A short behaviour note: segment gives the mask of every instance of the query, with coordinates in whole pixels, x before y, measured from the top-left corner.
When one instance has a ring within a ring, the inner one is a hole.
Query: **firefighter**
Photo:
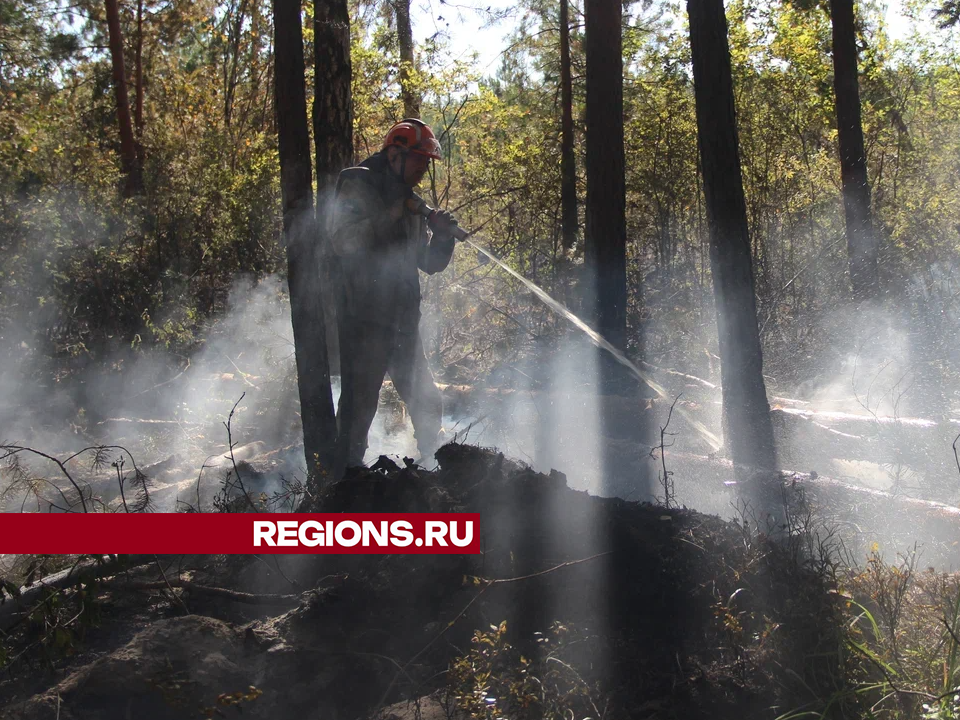
[[[429,220],[409,210],[415,189],[427,171],[431,161],[440,159],[441,146],[430,128],[418,119],[402,119],[387,132],[380,151],[339,175],[329,230],[332,249],[339,261],[341,276],[337,315],[340,341],[341,392],[337,412],[338,434],[336,472],[362,463],[367,446],[367,435],[377,409],[380,388],[388,372],[411,417],[422,462],[436,452],[441,426],[442,400],[426,360],[419,331],[421,293],[419,271],[431,274],[445,270],[452,257],[457,220],[448,212],[437,210]]]

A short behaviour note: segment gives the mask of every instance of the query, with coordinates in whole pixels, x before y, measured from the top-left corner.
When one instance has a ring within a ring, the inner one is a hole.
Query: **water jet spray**
[[[607,351],[636,378],[650,387],[659,396],[666,401],[671,399],[665,389],[648,374],[642,370],[622,352],[599,333],[590,327],[562,303],[554,298],[537,285],[517,272],[485,248],[470,240],[471,232],[458,226],[453,226],[450,232],[456,240],[467,243],[525,285],[555,314],[565,318],[584,333],[594,345]],[[700,421],[693,417],[681,407],[675,408],[684,418],[711,446],[716,451],[722,447],[721,440]],[[418,196],[414,195],[407,203],[408,210],[429,219],[437,212]]]

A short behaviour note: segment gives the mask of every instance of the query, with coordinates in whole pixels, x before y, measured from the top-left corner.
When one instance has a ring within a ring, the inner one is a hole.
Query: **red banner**
[[[266,514],[128,513],[44,513],[0,514],[0,554],[412,554],[476,554],[480,552],[479,513]]]

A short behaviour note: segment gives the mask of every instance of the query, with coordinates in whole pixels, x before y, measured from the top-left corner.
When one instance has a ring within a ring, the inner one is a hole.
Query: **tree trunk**
[[[622,351],[626,348],[626,264],[625,169],[623,115],[622,6],[620,0],[587,0],[585,8],[586,96],[586,209],[585,243],[586,281],[584,308],[588,320],[616,348]],[[600,352],[597,363],[598,385],[604,398],[599,407],[599,433],[604,437],[614,435],[619,422],[613,395],[637,395],[642,388],[609,353]],[[649,465],[643,464],[638,476],[633,466],[625,465],[617,454],[605,449],[602,455],[602,476],[612,482],[629,476],[641,492],[649,490],[652,479],[647,473]],[[630,435],[643,442],[652,442],[651,425],[642,417],[629,427]]]
[[[316,476],[321,469],[331,467],[336,438],[336,424],[332,400],[319,275],[314,248],[316,235],[312,192],[310,149],[304,81],[305,73],[300,0],[274,0],[275,104],[278,133],[284,232],[288,265],[288,278],[306,461],[309,475]]]
[[[413,86],[411,77],[414,69],[414,45],[410,15],[410,0],[393,0],[393,5],[395,12],[400,59],[399,79],[404,109],[404,117],[411,118],[420,118],[420,99]]]
[[[861,118],[857,61],[856,35],[853,0],[830,0],[833,48],[834,82],[843,197],[851,284],[855,299],[863,300],[875,297],[879,288],[878,263],[878,240],[874,230],[871,212],[871,203]]]
[[[560,59],[561,109],[561,209],[562,243],[564,248],[569,249],[575,244],[578,231],[578,218],[575,157],[574,152],[571,67],[569,33],[568,0],[560,0]]]
[[[120,141],[121,162],[125,177],[124,196],[129,197],[140,192],[142,188],[142,183],[131,119],[125,73],[123,43],[119,14],[118,0],[105,0],[113,75],[113,82],[115,91]]]
[[[136,94],[134,123],[135,127],[138,163],[141,168],[143,164],[142,138],[144,126],[143,106],[144,96],[143,65],[142,60],[143,38],[143,0],[138,0],[137,15],[137,41],[135,59],[135,90]]]
[[[256,0],[251,7],[251,22],[250,26],[251,34],[249,46],[249,58],[248,62],[250,82],[249,98],[247,108],[247,112],[251,115],[248,119],[250,125],[263,128],[263,122],[257,117],[252,115],[255,106],[259,104],[261,98],[265,98],[269,93],[265,92],[261,93],[260,87],[262,60],[261,54],[264,29],[263,20],[260,11],[260,2]]]
[[[618,348],[624,349],[626,336],[626,270],[625,171],[623,119],[621,8],[620,0],[587,0],[586,5],[586,206],[585,251],[591,287],[587,289],[586,307],[599,332]]]
[[[224,59],[224,124],[229,128],[232,120],[233,108],[239,76],[239,59],[243,25],[246,15],[246,0],[240,0],[233,22],[230,24],[226,55]]]
[[[321,193],[334,185],[339,171],[351,165],[353,156],[353,111],[351,91],[350,27],[347,0],[318,0],[315,10],[315,93],[313,109],[313,124],[316,147],[317,180]]]
[[[725,435],[734,463],[740,467],[775,470],[776,461],[769,406],[762,371],[762,353],[757,323],[754,281],[740,161],[726,22],[722,0],[688,0],[699,147],[703,174],[713,280],[718,322]]]
[[[338,375],[340,371],[339,343],[335,311],[338,293],[339,268],[334,254],[330,251],[323,231],[328,205],[332,198],[338,172],[353,163],[353,112],[351,88],[350,26],[347,0],[319,0],[315,6],[315,86],[313,116],[318,191],[317,214],[323,299],[328,349],[331,371]]]

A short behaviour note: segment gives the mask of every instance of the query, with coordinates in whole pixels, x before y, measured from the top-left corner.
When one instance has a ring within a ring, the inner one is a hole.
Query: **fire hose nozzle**
[[[412,213],[420,215],[430,220],[437,211],[429,206],[424,199],[415,194],[411,198],[406,201],[406,208]],[[464,241],[471,233],[467,230],[458,226],[451,227],[451,234],[457,241]]]

